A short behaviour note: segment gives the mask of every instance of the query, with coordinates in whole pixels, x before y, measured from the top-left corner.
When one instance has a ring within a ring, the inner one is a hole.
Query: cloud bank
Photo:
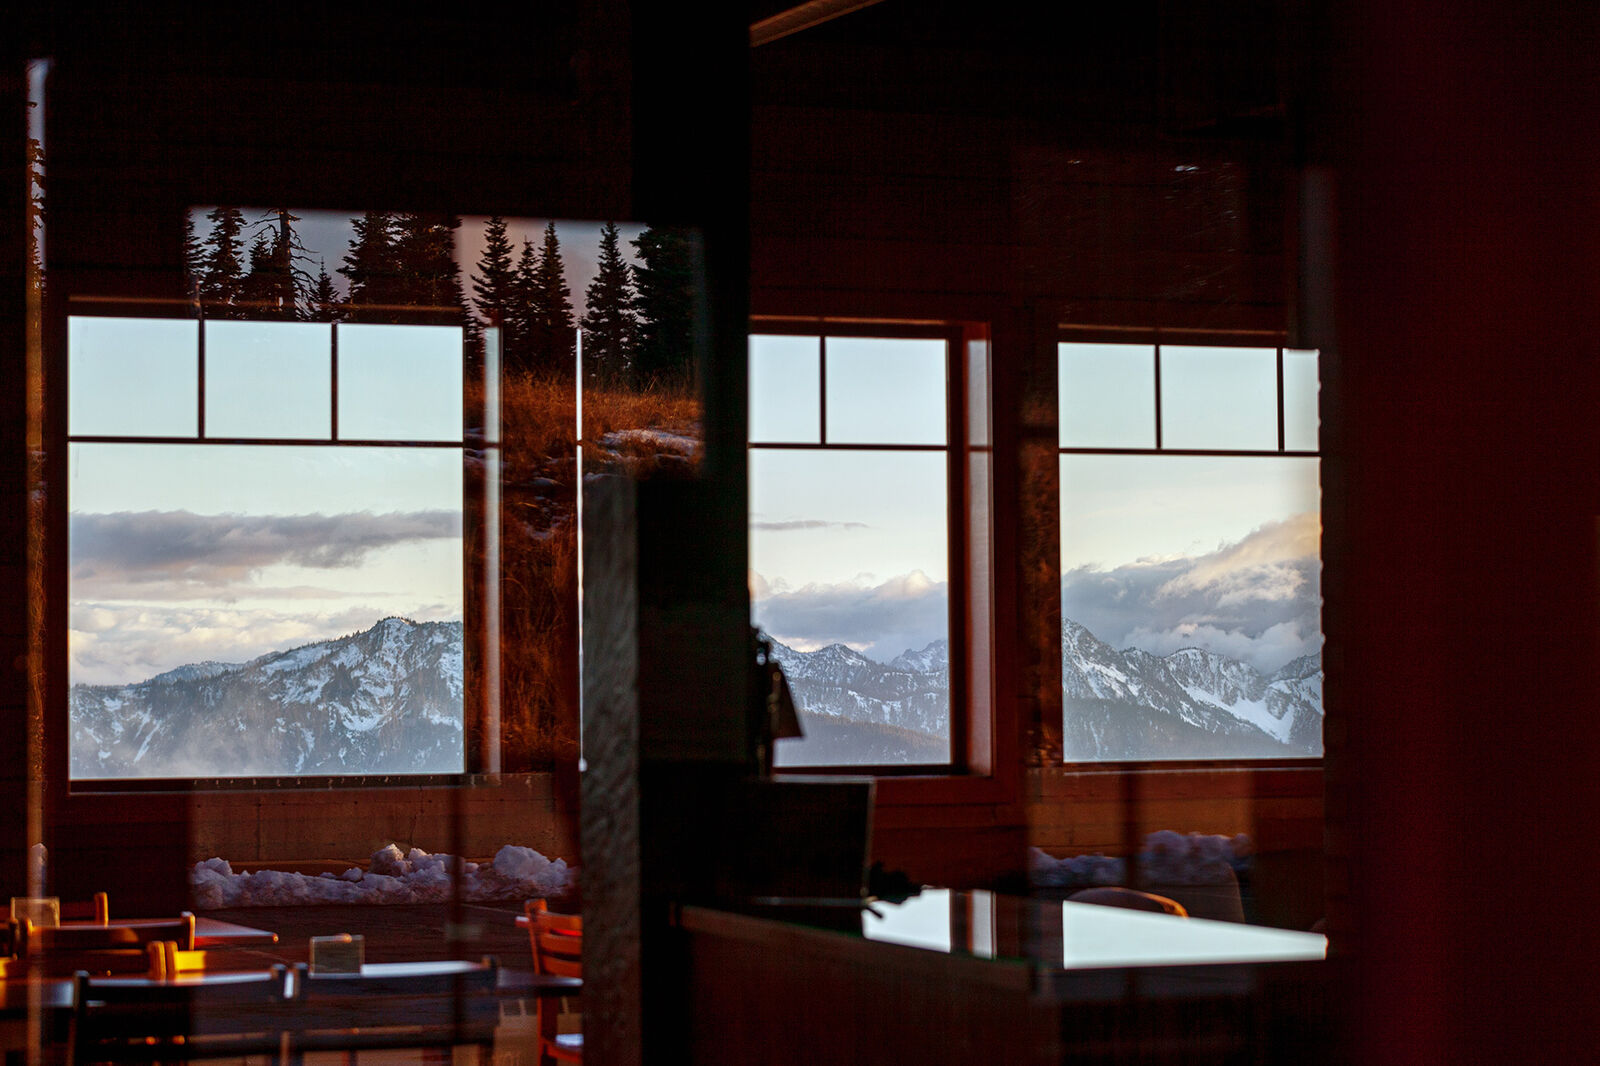
[[[872,658],[887,662],[908,649],[920,650],[930,642],[948,637],[948,583],[934,582],[919,569],[877,584],[858,582],[807,585],[793,590],[751,572],[754,620],[773,637],[803,652],[833,643],[843,643]]]
[[[1062,575],[1062,614],[1084,625],[1104,641],[1118,648],[1133,646],[1164,655],[1185,647],[1200,647],[1244,661],[1267,674],[1293,659],[1320,650],[1320,519],[1314,511],[1263,526],[1241,540],[1204,555],[1141,560],[1107,570],[1081,566]]]
[[[461,537],[461,513],[443,510],[418,512],[281,515],[202,515],[187,511],[76,513],[69,518],[69,565],[76,594],[106,596],[122,586],[166,583],[187,589],[231,585],[272,564],[290,564],[313,569],[330,570],[360,567],[373,552],[403,543]],[[143,588],[136,594],[147,597],[152,591]]]

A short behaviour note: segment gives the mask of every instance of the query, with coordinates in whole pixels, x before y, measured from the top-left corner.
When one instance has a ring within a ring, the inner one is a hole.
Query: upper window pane
[[[331,431],[331,327],[327,324],[279,322],[209,321],[205,324],[206,356],[206,435],[212,437],[327,439]]]
[[[1062,447],[1133,448],[1155,447],[1154,349],[1152,345],[1063,343],[1058,345],[1060,409],[1060,442]]]
[[[99,436],[194,436],[198,430],[198,325],[193,320],[75,317],[68,320],[68,434]]]
[[[840,338],[826,338],[826,367],[827,439],[828,443],[879,444],[946,444],[946,342],[932,339]]]
[[[342,324],[337,327],[339,438],[346,440],[393,440],[458,441],[463,434],[462,389],[463,334],[461,328],[445,326]]]
[[[1162,444],[1167,448],[1278,450],[1276,349],[1165,346],[1161,346]]]
[[[752,335],[749,339],[749,440],[757,442],[815,443],[820,441],[821,423],[820,390],[820,340],[816,337],[765,335]]]
[[[1287,450],[1313,451],[1319,449],[1319,355],[1318,351],[1285,350],[1283,354],[1284,402],[1284,443]]]

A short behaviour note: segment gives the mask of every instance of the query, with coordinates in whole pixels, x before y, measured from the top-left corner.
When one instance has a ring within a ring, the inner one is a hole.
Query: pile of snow
[[[197,863],[190,872],[191,892],[196,909],[331,903],[390,904],[446,902],[451,898],[457,858],[444,854],[433,855],[414,847],[404,853],[393,843],[374,853],[366,872],[355,866],[336,876],[328,872],[316,876],[268,870],[235,873],[227,861],[216,857]],[[550,860],[531,848],[506,844],[489,864],[466,862],[461,867],[462,899],[471,903],[570,894],[575,885],[573,870],[562,859]]]
[[[1193,833],[1186,835],[1168,830],[1148,834],[1145,848],[1138,857],[1141,880],[1147,884],[1186,885],[1206,885],[1229,884],[1247,865],[1255,847],[1247,834],[1228,836]],[[1029,881],[1036,887],[1073,888],[1126,884],[1126,860],[1095,854],[1057,859],[1037,848],[1031,848],[1029,862]]]

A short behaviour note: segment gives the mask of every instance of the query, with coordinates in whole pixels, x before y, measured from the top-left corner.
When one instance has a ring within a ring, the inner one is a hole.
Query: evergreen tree
[[[204,275],[204,248],[198,237],[193,213],[186,213],[184,220],[184,255],[186,276],[190,295],[197,295]]]
[[[694,247],[688,235],[679,229],[648,227],[632,243],[638,252],[639,264],[633,269],[637,294],[635,304],[639,319],[639,338],[632,366],[632,377],[638,386],[667,381],[686,382],[692,377],[695,262]]]
[[[575,338],[573,312],[554,223],[548,222],[531,286],[529,353],[532,366],[541,372],[562,375],[569,373],[573,363]]]
[[[217,307],[216,315],[227,316],[229,309],[240,297],[245,275],[242,233],[245,221],[239,208],[217,207],[206,215],[212,229],[201,243],[200,266],[200,293],[202,300]]]
[[[274,317],[267,309],[276,287],[273,278],[275,271],[275,253],[270,239],[265,231],[257,231],[249,250],[249,267],[241,283],[235,305],[225,312],[228,317],[241,318],[253,318]]]
[[[325,260],[319,264],[319,273],[310,290],[305,316],[310,321],[330,322],[340,320],[341,302],[325,266]]]
[[[633,309],[635,297],[630,268],[620,252],[618,230],[614,223],[608,221],[602,230],[596,274],[586,291],[586,309],[581,324],[584,334],[585,380],[606,385],[616,385],[627,375],[637,342],[638,322]]]
[[[394,231],[395,260],[399,268],[399,303],[415,308],[415,312],[402,314],[402,321],[459,325],[465,329],[469,350],[476,346],[476,323],[467,312],[458,265],[454,257],[455,231],[461,220],[450,216],[406,213],[396,216]]]
[[[534,369],[534,360],[530,349],[537,303],[536,294],[536,278],[538,267],[538,255],[533,245],[525,236],[516,267],[513,286],[514,300],[510,318],[511,324],[503,351],[504,370],[508,372],[527,373]]]
[[[510,349],[513,339],[511,335],[519,298],[517,272],[512,263],[512,246],[507,236],[506,223],[498,215],[489,219],[485,231],[485,250],[478,264],[478,272],[471,277],[475,305],[487,324],[501,328],[502,357]]]
[[[360,217],[352,219],[353,233],[350,246],[337,270],[348,279],[348,305],[346,316],[350,321],[391,321],[393,312],[388,309],[400,302],[399,268],[396,258],[393,216],[387,212],[367,212]]]

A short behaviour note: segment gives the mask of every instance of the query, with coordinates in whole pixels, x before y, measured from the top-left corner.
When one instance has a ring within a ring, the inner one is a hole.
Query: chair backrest
[[[536,972],[550,975],[582,978],[582,917],[578,915],[558,914],[544,909],[530,912],[530,935]]]
[[[1123,887],[1108,886],[1085,889],[1067,897],[1069,902],[1084,903],[1187,917],[1187,911],[1180,903],[1164,896]]]
[[[141,978],[98,978],[82,972],[77,974],[70,1037],[70,1061],[74,1063],[169,1060],[279,1053],[285,1012],[286,968],[280,964],[267,971],[213,975],[179,982]]]
[[[47,927],[35,927],[25,919],[20,923],[18,951],[38,973],[65,975],[81,970],[91,973],[137,973],[147,971],[150,965],[148,944],[171,940],[179,950],[193,950],[195,921],[193,913],[185,912],[177,918],[169,920]]]
[[[497,960],[487,956],[475,965],[417,963],[411,966],[365,967],[362,973],[311,973],[306,963],[296,963],[293,982],[296,1005],[290,1045],[302,1050],[448,1046],[471,1043],[490,1045],[499,1020]]]

